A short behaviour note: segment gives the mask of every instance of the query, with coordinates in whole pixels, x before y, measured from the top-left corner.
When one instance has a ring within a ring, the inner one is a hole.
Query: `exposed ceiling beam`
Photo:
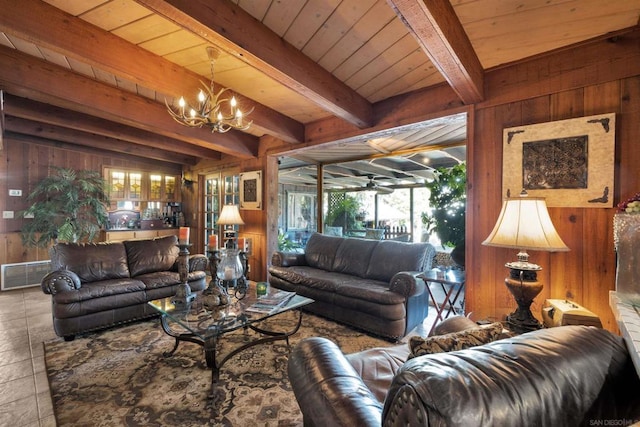
[[[158,162],[144,157],[133,158],[132,155],[125,153],[118,153],[111,150],[104,150],[93,147],[76,145],[71,143],[51,140],[23,134],[18,134],[11,132],[6,132],[6,140],[38,145],[45,147],[53,147],[58,149],[67,150],[77,153],[85,153],[91,156],[107,156],[114,159],[120,159],[128,161],[132,160],[141,165],[146,164],[150,168],[158,168]],[[162,167],[165,171],[178,175],[182,172],[182,165],[174,163],[164,163]]]
[[[134,156],[180,164],[194,165],[198,162],[195,157],[178,154],[173,152],[169,152],[156,148],[146,147],[136,144],[132,144],[112,138],[88,133],[76,130],[48,124],[35,122],[20,118],[8,116],[6,122],[8,131],[20,134],[26,135],[88,147],[92,147],[106,151],[114,151],[127,154]]]
[[[333,114],[361,128],[370,127],[373,119],[373,107],[368,101],[268,28],[262,24],[237,5],[227,0],[135,0],[140,4],[171,21],[177,25],[194,33],[301,95]]]
[[[417,40],[425,53],[465,104],[472,104],[484,100],[484,70],[449,0],[386,0]]]
[[[213,134],[206,129],[190,128],[181,125],[167,117],[166,107],[162,104],[94,80],[6,47],[0,46],[0,69],[4,70],[0,77],[0,87],[11,93],[73,110],[90,114],[119,123],[156,133],[202,147],[214,149],[229,155],[245,159],[257,157],[258,138],[241,132],[231,131],[224,134]],[[24,76],[30,76],[27,81]]]
[[[399,165],[390,158],[378,158],[372,160],[370,164],[377,167],[384,168],[390,171],[397,173],[396,180],[406,180],[414,178],[418,178],[423,179],[425,178],[420,171],[402,169]]]
[[[107,71],[126,80],[161,93],[176,97],[187,94],[197,93],[201,86],[202,76],[179,66],[83,20],[68,14],[59,9],[39,0],[23,0],[19,2],[9,2],[0,9],[0,26],[3,31],[87,64]],[[253,121],[251,133],[268,133],[288,142],[301,142],[304,137],[304,125],[272,109],[236,94],[241,105],[255,107],[250,117]]]
[[[217,160],[221,158],[220,152],[214,150],[185,143],[178,140],[128,126],[108,121],[82,113],[76,112],[23,98],[7,94],[5,105],[7,115],[58,126],[84,132],[103,136],[119,140],[189,156]]]
[[[341,163],[340,165],[348,168],[354,170],[356,170],[364,174],[365,177],[370,174],[387,178],[395,179],[397,175],[394,173],[387,170],[388,169],[381,168],[376,165],[372,164],[368,161],[357,161],[353,162],[349,162]],[[327,169],[331,166],[326,166]]]

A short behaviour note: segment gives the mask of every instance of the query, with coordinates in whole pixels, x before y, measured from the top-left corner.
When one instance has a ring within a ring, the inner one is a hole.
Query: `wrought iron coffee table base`
[[[204,348],[205,358],[207,367],[211,369],[212,373],[212,386],[218,382],[220,370],[225,363],[232,357],[240,352],[257,345],[281,340],[285,340],[288,346],[290,346],[289,337],[298,331],[302,322],[302,310],[298,309],[298,319],[296,325],[290,331],[282,332],[267,330],[260,327],[254,324],[248,324],[244,326],[245,332],[249,328],[258,333],[266,336],[256,339],[234,349],[220,360],[217,360],[216,350],[217,340],[225,334],[213,334],[204,340],[198,336],[192,333],[178,333],[173,331],[170,327],[167,315],[161,314],[161,322],[162,328],[167,335],[175,338],[175,343],[172,350],[163,353],[163,357],[171,357],[177,349],[181,341],[185,341],[197,344]]]

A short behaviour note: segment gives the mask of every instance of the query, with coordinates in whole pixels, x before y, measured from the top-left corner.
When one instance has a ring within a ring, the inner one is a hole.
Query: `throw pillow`
[[[455,332],[443,335],[425,338],[418,336],[411,337],[409,341],[410,352],[409,359],[422,355],[460,350],[488,343],[496,340],[500,338],[503,330],[503,325],[499,322],[495,322],[488,326],[469,329],[463,331]]]

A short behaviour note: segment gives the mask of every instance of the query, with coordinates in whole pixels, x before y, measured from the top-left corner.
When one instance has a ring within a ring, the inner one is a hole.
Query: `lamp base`
[[[507,316],[507,322],[509,329],[517,333],[525,333],[542,328],[541,324],[533,315],[529,309],[535,297],[540,293],[543,288],[542,284],[536,280],[530,281],[516,280],[509,277],[505,279],[505,284],[515,299],[518,306],[514,312]]]

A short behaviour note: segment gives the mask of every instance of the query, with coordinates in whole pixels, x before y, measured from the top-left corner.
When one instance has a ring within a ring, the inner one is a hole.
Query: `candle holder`
[[[217,270],[221,260],[220,252],[217,248],[208,250],[209,258],[209,265],[211,276],[212,277],[208,287],[203,292],[203,302],[206,307],[211,308],[226,305],[231,301],[226,289],[222,286],[222,282],[217,275]]]
[[[189,254],[190,254],[189,250],[190,244],[178,243],[179,250],[178,267],[179,278],[181,283],[179,284],[175,295],[170,302],[177,306],[184,306],[195,300],[195,294],[192,293],[188,281],[189,265],[188,267]]]
[[[230,289],[234,289],[234,296],[238,299],[242,299],[246,294],[248,287],[248,282],[246,278],[246,273],[248,269],[248,262],[246,253],[233,249],[220,249],[222,250],[209,251],[210,257],[210,266],[212,278],[210,285],[212,289],[211,293],[217,293],[214,288],[221,288],[229,295]]]

